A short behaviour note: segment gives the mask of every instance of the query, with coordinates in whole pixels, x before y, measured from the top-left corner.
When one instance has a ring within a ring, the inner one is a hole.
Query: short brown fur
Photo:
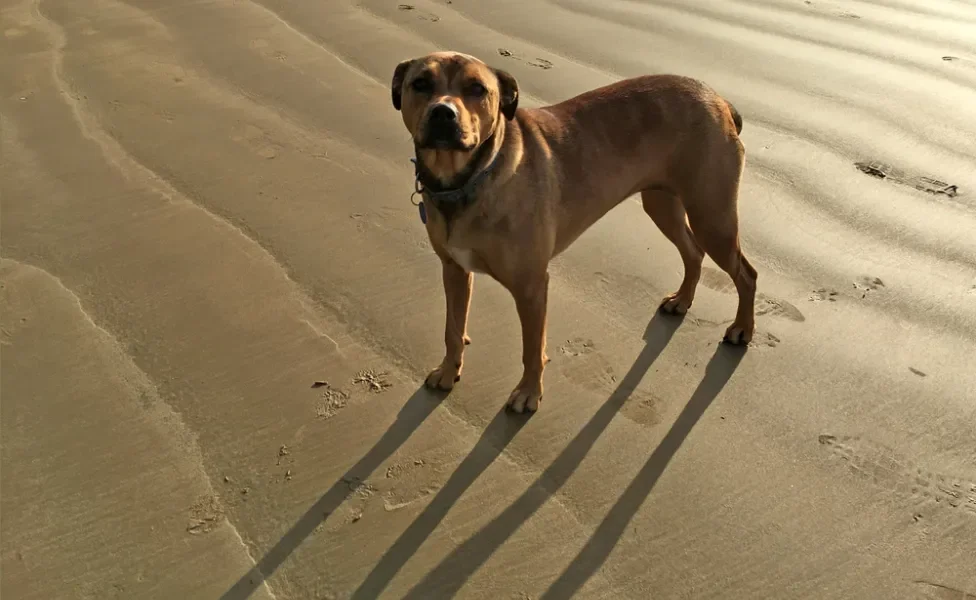
[[[434,250],[442,262],[446,300],[445,359],[426,379],[430,388],[451,389],[461,374],[474,271],[488,274],[507,288],[514,298],[523,331],[523,376],[507,402],[515,412],[536,411],[543,394],[543,373],[546,362],[546,321],[549,262],[610,210],[635,193],[640,192],[645,212],[680,252],[685,274],[677,291],[662,299],[661,311],[683,315],[692,305],[705,253],[731,276],[738,294],[738,310],[724,340],[734,344],[748,344],[753,335],[757,272],[741,252],[738,231],[737,199],[745,152],[739,137],[742,116],[725,100],[698,80],[672,75],[645,76],[620,81],[550,106],[534,109],[517,109],[518,89],[515,79],[471,56],[444,51],[398,64],[392,83],[393,102],[417,145],[417,160],[443,187],[461,186],[460,178],[491,163],[491,171],[479,185],[474,203],[455,215],[444,215],[428,201],[426,227]],[[454,107],[459,130],[456,149],[424,146],[432,106],[446,103]]]

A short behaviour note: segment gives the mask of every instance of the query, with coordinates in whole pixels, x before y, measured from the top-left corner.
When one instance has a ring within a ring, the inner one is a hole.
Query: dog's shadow
[[[587,543],[570,564],[542,596],[540,600],[572,598],[606,561],[630,522],[650,494],[659,479],[694,427],[729,380],[744,356],[745,348],[720,343],[708,364],[703,378],[687,403],[644,465],[607,514]]]
[[[501,454],[532,415],[516,415],[503,406],[486,428],[473,448],[453,472],[448,480],[421,513],[391,546],[350,598],[354,600],[376,599],[393,578],[433,532],[454,505],[467,490]]]
[[[651,320],[644,334],[646,345],[618,386],[585,426],[522,496],[492,521],[451,553],[404,597],[416,600],[454,595],[474,572],[554,494],[561,488],[582,462],[594,444],[626,402],[669,342],[682,319],[658,314]],[[646,496],[676,450],[711,401],[719,392],[741,358],[741,351],[721,346],[710,363],[705,379],[649,461],[650,467],[645,467],[582,553],[551,590],[560,595],[565,589],[578,589],[603,562],[623,530],[619,523],[629,521],[640,505],[638,498]],[[429,536],[467,489],[501,453],[524,423],[523,419],[513,418],[502,411],[488,427],[480,440],[427,507],[388,550],[351,597],[356,600],[378,597]]]
[[[567,482],[668,344],[682,319],[656,314],[645,331],[645,347],[610,396],[577,435],[519,499],[452,552],[403,597],[414,600],[453,596],[500,546]],[[570,598],[599,568],[689,432],[731,376],[742,357],[742,350],[721,345],[707,366],[706,375],[664,439],[595,532],[586,546],[545,594],[544,598]],[[348,481],[366,479],[409,438],[434,410],[442,396],[420,387],[404,405],[397,419],[371,450],[324,494],[258,562],[221,596],[221,600],[246,600],[351,493]],[[351,597],[355,599],[377,598],[465,492],[498,457],[528,420],[501,409],[484,431],[479,441],[428,505],[383,556]]]
[[[453,597],[476,571],[546,502],[560,490],[622,407],[669,342],[681,319],[655,314],[645,333],[646,346],[612,394],[576,436],[521,497],[446,557],[404,596],[404,600],[424,600],[435,597]],[[703,379],[684,408],[638,474],[618,500],[585,546],[542,598],[571,598],[603,564],[630,522],[690,432],[734,372],[744,355],[744,348],[719,344],[708,365]],[[377,596],[397,571],[387,568],[392,565],[398,570],[411,555],[400,555],[376,566],[353,597],[363,599]]]
[[[396,420],[368,452],[326,491],[262,558],[227,591],[221,596],[219,600],[245,600],[272,575],[297,547],[353,493],[348,481],[365,480],[385,461],[392,456],[434,411],[445,394],[431,391],[422,385],[406,402],[399,412]]]

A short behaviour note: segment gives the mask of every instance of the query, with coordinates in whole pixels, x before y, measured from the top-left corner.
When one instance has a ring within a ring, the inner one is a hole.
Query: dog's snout
[[[446,103],[440,103],[432,108],[429,117],[432,122],[456,122],[458,117],[457,111],[454,107]]]
[[[421,141],[422,147],[448,149],[460,149],[465,147],[462,141],[464,137],[464,133],[462,129],[461,117],[457,108],[448,101],[437,101],[426,111],[426,120]]]

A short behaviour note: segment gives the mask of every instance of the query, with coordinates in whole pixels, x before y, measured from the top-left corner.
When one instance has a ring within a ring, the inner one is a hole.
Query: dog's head
[[[475,57],[453,52],[440,52],[399,63],[394,72],[392,83],[392,105],[401,112],[404,123],[420,150],[443,151],[468,155],[492,135],[502,120],[514,118],[519,96],[516,80],[506,72],[493,69]]]

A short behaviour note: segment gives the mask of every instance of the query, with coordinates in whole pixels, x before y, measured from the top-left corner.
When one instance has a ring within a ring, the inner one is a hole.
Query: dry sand
[[[4,599],[105,598],[213,599],[462,598],[974,598],[976,585],[976,5],[970,0],[667,0],[317,1],[6,0],[0,9],[0,193],[2,197],[2,366],[2,595]],[[702,77],[744,114],[748,162],[741,198],[742,244],[761,274],[757,342],[742,356],[716,345],[736,302],[729,282],[711,265],[690,317],[680,324],[653,316],[657,300],[680,280],[680,259],[633,200],[613,211],[553,264],[546,402],[531,420],[500,412],[520,369],[517,318],[508,294],[483,277],[477,280],[465,381],[445,400],[419,389],[423,374],[441,358],[443,303],[439,268],[409,197],[411,145],[388,96],[394,63],[439,47],[472,52],[518,76],[527,105],[552,102],[623,76],[669,71]],[[883,164],[884,180],[858,171],[856,162]],[[912,188],[940,186],[923,177],[958,186],[947,195]]]

